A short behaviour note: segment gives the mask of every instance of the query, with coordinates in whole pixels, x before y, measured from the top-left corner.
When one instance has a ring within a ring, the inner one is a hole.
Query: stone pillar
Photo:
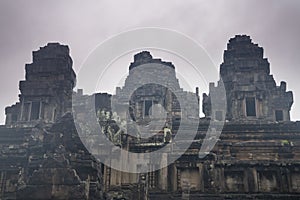
[[[258,192],[258,181],[257,172],[255,168],[251,168],[249,169],[248,180],[248,186],[249,192]]]
[[[160,189],[163,190],[167,190],[168,186],[167,176],[168,174],[168,167],[165,167],[159,170],[159,177]],[[167,159],[167,154],[163,154],[162,157],[161,163],[162,165],[166,165]]]
[[[200,191],[203,192],[204,192],[204,188],[203,173],[203,164],[201,163],[197,163],[197,166],[199,170],[200,182]]]

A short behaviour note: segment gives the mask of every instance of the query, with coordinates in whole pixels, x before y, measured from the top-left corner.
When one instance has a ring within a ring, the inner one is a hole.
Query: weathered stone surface
[[[26,65],[26,81],[20,81],[20,102],[14,106],[6,108],[6,116],[7,114],[6,126],[0,127],[0,145],[1,149],[0,156],[1,160],[0,165],[0,199],[22,199],[26,200],[57,199],[102,199],[102,185],[101,164],[97,162],[93,156],[85,149],[77,133],[72,116],[70,112],[72,107],[72,94],[76,76],[72,68],[72,60],[69,55],[69,51],[68,47],[55,43],[50,43],[46,47],[42,47],[39,51],[33,52],[33,63]],[[38,101],[39,107],[33,106]],[[34,119],[32,112],[35,112]],[[27,103],[28,107],[24,107]]]
[[[71,99],[72,95],[72,90],[75,85],[76,75],[72,68],[72,60],[69,54],[69,50],[68,46],[61,45],[58,43],[50,43],[46,46],[42,47],[37,51],[33,51],[33,62],[30,64],[26,64],[26,80],[19,83],[19,88],[21,93],[19,96],[19,102],[12,106],[5,109],[6,115],[6,125],[17,126],[33,126],[39,122],[51,123],[68,111],[71,111],[72,105]]]
[[[252,42],[249,36],[243,35],[238,35],[230,39],[224,54],[224,61],[220,67],[220,80],[217,86],[210,85],[210,93],[207,97],[205,93],[203,101],[203,109],[206,116],[216,120],[225,119],[231,121],[241,121],[245,123],[261,122],[290,121],[290,114],[289,114],[293,100],[293,96],[291,91],[286,92],[286,82],[281,82],[277,87],[272,75],[270,75],[270,69],[268,60],[263,57],[263,48]],[[227,110],[220,110],[218,107],[211,111],[210,97],[218,93],[222,84],[221,79],[223,82],[226,90],[227,106]]]
[[[22,83],[20,103],[6,109],[7,119],[6,126],[0,126],[0,199],[22,199],[26,200],[57,199],[129,199],[137,200],[151,199],[300,199],[300,122],[290,122],[289,113],[293,101],[292,93],[286,91],[286,85],[283,81],[278,87],[270,74],[268,61],[263,56],[263,49],[252,43],[249,36],[237,36],[229,41],[220,73],[226,89],[228,110],[214,109],[211,105],[211,98],[223,85],[220,81],[217,86],[210,84],[210,94],[203,96],[203,106],[206,117],[202,119],[197,118],[199,105],[190,104],[192,113],[184,113],[177,101],[183,95],[187,102],[193,102],[189,98],[198,98],[198,92],[194,93],[184,91],[180,88],[175,72],[175,66],[171,63],[152,58],[150,52],[142,52],[136,55],[129,69],[129,74],[123,88],[117,88],[116,95],[102,93],[84,96],[82,90],[74,92],[74,118],[89,121],[84,111],[88,111],[92,115],[98,114],[100,124],[111,141],[116,136],[120,137],[116,144],[125,150],[138,153],[154,151],[166,145],[164,131],[165,125],[148,128],[153,136],[148,138],[135,138],[130,123],[134,122],[147,126],[152,119],[146,101],[162,105],[168,113],[166,117],[170,131],[175,135],[180,125],[187,137],[191,133],[189,124],[196,120],[198,125],[197,133],[190,146],[181,157],[167,167],[144,174],[137,174],[118,171],[102,164],[89,153],[78,136],[70,108],[70,100],[75,78],[67,47],[56,44],[50,44],[34,53],[33,63],[26,67],[26,81]],[[226,119],[220,138],[210,137],[209,139],[217,142],[212,151],[205,153],[206,157],[199,157],[199,151],[206,135],[211,119],[215,121]],[[31,112],[33,107],[27,110],[23,104],[28,101],[33,102],[38,101],[50,103],[44,111],[54,114],[54,108],[59,108],[55,121],[40,111],[39,120],[22,120],[21,112]],[[174,142],[158,165],[177,155],[180,144],[191,142],[182,138]],[[155,83],[143,85],[142,78],[149,78],[149,74],[154,74],[156,78],[169,82],[172,90]],[[126,117],[127,134],[119,131],[118,117]],[[118,162],[119,158],[103,147],[101,150],[111,162]],[[60,88],[47,85],[48,80],[64,85]],[[116,105],[122,112],[117,115],[112,112],[115,108],[110,105]],[[93,105],[86,105],[91,99],[95,100]],[[181,123],[183,118],[189,119],[187,123]],[[149,68],[139,71],[146,64]],[[131,96],[125,96],[132,90]],[[64,74],[64,78],[57,75]],[[141,85],[137,89],[134,85]]]
[[[177,79],[174,65],[172,63],[163,61],[160,59],[153,59],[149,52],[144,51],[135,55],[134,57],[134,61],[129,68],[129,75],[125,81],[125,85],[121,88],[116,88],[116,95],[112,96],[113,111],[118,113],[121,118],[127,120],[128,126],[132,122],[142,125],[149,125],[150,119],[151,118],[151,122],[155,124],[161,125],[157,131],[163,128],[163,126],[171,127],[176,124],[179,124],[181,120],[186,120],[197,119],[199,116],[199,99],[198,94],[186,91],[181,88]],[[159,119],[162,118],[163,114],[166,114],[163,124],[160,123]],[[179,105],[182,103],[186,103],[183,105]],[[154,132],[155,135],[158,132]]]

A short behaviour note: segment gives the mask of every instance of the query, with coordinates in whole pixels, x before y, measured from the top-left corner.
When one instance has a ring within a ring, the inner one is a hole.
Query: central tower
[[[125,81],[125,85],[121,88],[117,88],[116,93],[113,97],[112,103],[115,105],[114,107],[122,117],[127,119],[128,124],[135,123],[142,126],[147,126],[150,124],[160,124],[160,129],[166,126],[171,128],[179,125],[183,115],[195,119],[199,118],[199,104],[195,105],[195,101],[191,100],[198,98],[198,94],[185,91],[180,87],[178,79],[177,79],[174,65],[170,62],[166,62],[159,59],[155,59],[147,50],[134,55],[134,62],[131,63],[129,67],[129,74]],[[183,98],[185,102],[192,102],[188,105],[191,109],[183,109],[178,100]]]

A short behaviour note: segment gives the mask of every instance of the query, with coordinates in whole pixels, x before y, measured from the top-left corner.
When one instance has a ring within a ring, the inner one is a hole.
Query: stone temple
[[[20,89],[19,102],[5,109],[7,124],[0,126],[0,199],[44,200],[49,199],[109,199],[136,200],[179,199],[300,199],[300,122],[290,121],[290,112],[293,102],[293,93],[286,90],[286,82],[281,82],[278,86],[270,73],[270,64],[263,54],[263,48],[253,43],[249,36],[238,35],[229,40],[220,69],[220,79],[217,84],[211,83],[209,87],[209,94],[203,94],[201,101],[197,87],[195,92],[184,91],[180,86],[176,74],[176,67],[172,63],[153,58],[150,52],[144,51],[136,54],[129,68],[129,74],[123,87],[116,89],[116,94],[99,93],[87,95],[81,90],[73,91],[76,83],[76,76],[72,68],[72,62],[68,47],[57,43],[51,43],[33,52],[33,62],[26,65],[26,77],[19,85]],[[137,169],[145,167],[156,169],[148,172],[132,173],[118,170],[102,163],[97,157],[97,152],[102,154],[107,162],[121,164],[119,156],[114,153],[116,148],[137,153],[148,153],[169,146],[158,162],[140,163],[126,163],[132,168]],[[93,152],[86,146],[74,122],[87,120],[91,116],[97,116],[97,122],[102,129],[99,133],[85,127],[89,124],[82,123],[79,129],[90,131],[92,136],[103,135],[116,146],[114,150],[106,148],[103,141],[91,142]],[[200,156],[201,145],[208,141],[212,141],[216,143],[211,150]],[[172,161],[178,154],[178,146],[190,142],[189,146],[180,157]],[[218,131],[222,132],[219,138],[214,135],[206,135],[208,130]],[[199,107],[201,103],[205,117],[199,119]],[[195,123],[195,135],[189,139]],[[187,137],[177,137],[180,132]],[[222,89],[225,94],[218,98]],[[217,126],[211,128],[211,122]],[[172,160],[168,166],[163,165]]]

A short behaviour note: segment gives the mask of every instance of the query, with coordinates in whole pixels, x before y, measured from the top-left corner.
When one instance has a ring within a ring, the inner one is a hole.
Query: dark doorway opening
[[[246,112],[247,116],[256,116],[256,111],[255,98],[253,97],[250,97],[246,98]]]
[[[275,114],[276,121],[283,121],[283,111],[281,110],[277,110],[276,109]]]
[[[145,103],[144,115],[147,116],[151,115],[152,114],[151,111],[152,104],[152,100],[146,100]]]
[[[221,111],[216,111],[215,114],[215,119],[218,121],[222,121],[223,119],[223,112]]]
[[[32,102],[31,111],[31,115],[30,119],[32,120],[36,120],[39,119],[40,109],[40,102]]]

